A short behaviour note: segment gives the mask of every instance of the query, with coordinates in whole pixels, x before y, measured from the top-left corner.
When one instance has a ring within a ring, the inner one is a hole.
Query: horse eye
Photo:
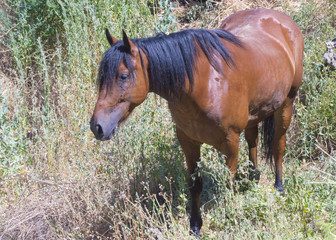
[[[127,79],[129,76],[128,74],[122,73],[121,75],[120,73],[119,79],[123,81]]]

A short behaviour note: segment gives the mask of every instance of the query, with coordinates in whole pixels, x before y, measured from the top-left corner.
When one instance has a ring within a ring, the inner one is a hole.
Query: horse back
[[[227,43],[223,43],[227,46],[235,61],[236,65],[236,69],[228,69],[228,74],[231,81],[235,81],[244,86],[243,90],[249,110],[249,122],[259,122],[279,108],[286,98],[291,95],[294,97],[300,85],[302,77],[303,53],[303,38],[300,30],[294,21],[285,14],[274,10],[262,9],[246,10],[232,15],[223,21],[221,27],[237,36],[243,44],[243,48],[239,48]]]

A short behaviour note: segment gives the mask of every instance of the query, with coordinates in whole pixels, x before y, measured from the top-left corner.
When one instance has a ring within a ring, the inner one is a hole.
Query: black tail
[[[274,135],[274,127],[275,129],[274,120],[274,114],[273,114],[267,118],[263,121],[262,127],[263,137],[263,145],[262,143],[266,156],[266,161],[272,164],[273,161],[272,160],[273,152],[272,147]]]

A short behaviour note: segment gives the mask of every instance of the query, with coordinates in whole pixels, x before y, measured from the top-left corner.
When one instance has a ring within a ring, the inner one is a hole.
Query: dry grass
[[[225,18],[234,13],[238,11],[243,10],[257,8],[266,8],[273,9],[282,10],[282,1],[278,0],[255,0],[251,1],[241,0],[222,0],[220,1],[207,1],[202,3],[195,1],[188,1],[184,4],[176,4],[178,7],[174,10],[176,14],[179,18],[180,29],[197,28],[203,27],[210,28],[215,28],[219,27],[221,23]],[[188,15],[193,15],[196,19],[186,19]]]

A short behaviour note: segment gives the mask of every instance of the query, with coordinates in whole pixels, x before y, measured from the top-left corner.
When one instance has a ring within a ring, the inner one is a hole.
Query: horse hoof
[[[199,228],[195,226],[196,227],[191,227],[190,234],[192,236],[197,237],[195,238],[200,238],[201,237],[200,233],[200,229]]]
[[[257,185],[259,182],[261,173],[260,172],[258,169],[251,169],[249,172],[249,180],[252,181],[254,181]]]
[[[275,185],[276,190],[281,193],[284,193],[284,189],[282,185],[278,186],[279,185]]]

